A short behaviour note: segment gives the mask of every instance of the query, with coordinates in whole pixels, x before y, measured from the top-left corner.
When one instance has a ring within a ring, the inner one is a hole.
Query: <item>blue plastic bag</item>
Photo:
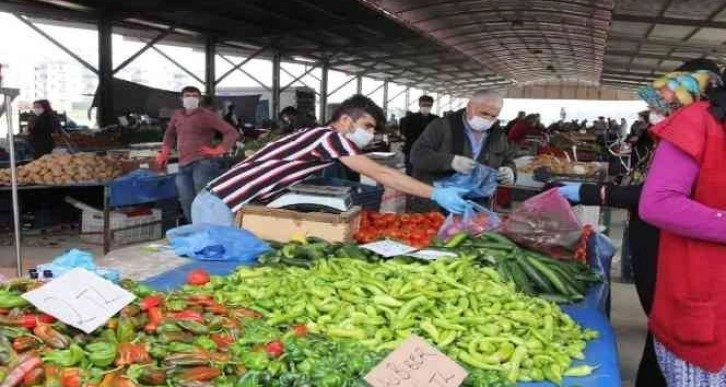
[[[610,274],[612,259],[617,252],[611,240],[606,235],[599,233],[595,233],[588,239],[587,254],[588,262],[591,268],[603,278],[603,284],[599,285],[595,288],[597,304],[598,309],[608,317],[610,314]]]
[[[438,180],[434,182],[434,187],[453,188],[462,188],[470,191],[463,197],[471,199],[479,199],[492,197],[497,187],[497,170],[478,163],[470,174],[456,173],[448,177]]]
[[[234,261],[246,263],[254,262],[258,256],[266,252],[270,249],[269,245],[248,231],[229,226],[202,224],[200,225],[189,225],[176,228],[167,231],[166,236],[176,254],[200,260],[225,261]]]
[[[92,272],[112,282],[118,282],[120,279],[120,272],[114,269],[97,267],[92,254],[88,252],[76,249],[72,249],[64,254],[56,258],[50,263],[37,266],[38,273],[42,273],[47,270],[51,271],[55,279],[69,271],[76,268],[82,268]]]

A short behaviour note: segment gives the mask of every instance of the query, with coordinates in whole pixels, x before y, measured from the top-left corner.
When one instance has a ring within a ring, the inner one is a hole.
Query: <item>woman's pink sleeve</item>
[[[696,161],[667,140],[662,140],[658,146],[643,191],[639,208],[641,218],[652,225],[662,230],[685,237],[719,243],[726,243],[726,210],[711,208],[690,198],[699,172],[699,166]]]

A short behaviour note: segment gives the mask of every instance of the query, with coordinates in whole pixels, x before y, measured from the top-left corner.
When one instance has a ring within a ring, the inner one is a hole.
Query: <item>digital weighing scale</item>
[[[318,212],[341,213],[350,209],[353,204],[350,187],[332,186],[321,186],[301,183],[293,186],[289,188],[287,193],[283,194],[268,204],[267,207],[272,208],[286,209],[304,212]]]

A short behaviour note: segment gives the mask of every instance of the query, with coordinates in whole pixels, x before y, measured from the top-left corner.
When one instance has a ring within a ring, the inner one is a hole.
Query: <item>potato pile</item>
[[[17,168],[18,184],[23,185],[58,185],[91,182],[103,182],[116,178],[122,174],[122,169],[117,163],[107,158],[88,153],[72,154],[52,154],[46,155],[30,163]],[[10,169],[0,170],[0,185],[11,185]]]

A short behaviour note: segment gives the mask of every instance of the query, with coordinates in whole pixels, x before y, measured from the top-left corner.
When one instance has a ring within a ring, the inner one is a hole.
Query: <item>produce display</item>
[[[121,387],[166,385],[171,386],[208,386],[227,387],[282,386],[366,386],[361,377],[384,357],[383,353],[373,351],[351,339],[333,340],[309,332],[305,325],[283,325],[265,318],[261,312],[242,307],[227,307],[217,302],[197,286],[190,286],[182,293],[160,294],[128,281],[124,285],[138,296],[137,301],[125,308],[102,328],[90,335],[86,335],[39,312],[26,303],[19,294],[39,284],[32,282],[23,282],[0,288],[0,386],[59,386],[63,387],[86,386]],[[195,273],[191,282],[201,284],[200,273]]]
[[[549,169],[551,173],[563,175],[593,175],[597,173],[603,172],[603,165],[598,163],[578,162],[573,162],[563,158],[556,157],[550,154],[540,154],[528,164],[518,169],[522,172],[529,173],[533,173],[535,170],[543,167]],[[605,166],[605,172],[608,170]]]
[[[395,259],[378,262],[367,262],[358,258],[318,259],[311,268],[279,266],[242,268],[228,278],[214,280],[204,287],[220,301],[230,305],[246,305],[265,314],[268,324],[305,324],[311,332],[336,339],[354,339],[373,351],[389,351],[412,334],[424,337],[454,359],[473,370],[494,372],[503,382],[548,380],[560,384],[564,375],[585,374],[590,368],[572,367],[572,359],[583,359],[587,340],[597,337],[597,332],[582,329],[554,303],[516,291],[514,285],[503,281],[496,269],[481,266],[474,258],[443,259],[427,264]]]
[[[359,231],[354,235],[354,239],[360,243],[368,243],[382,239],[388,238],[397,240],[414,247],[424,247],[429,245],[433,242],[437,235],[438,231],[444,222],[444,216],[439,212],[432,212],[424,214],[401,214],[381,213],[368,211],[364,211],[362,215]]]
[[[513,283],[518,291],[531,295],[535,295],[559,303],[569,303],[581,301],[591,286],[601,282],[602,278],[583,261],[556,260],[536,252],[520,247],[507,238],[497,233],[486,233],[476,237],[472,237],[465,233],[460,233],[447,241],[434,243],[432,249],[453,253],[462,258],[471,260],[483,267],[493,267],[503,280]],[[270,266],[288,266],[311,268],[320,260],[343,257],[356,259],[372,263],[383,261],[384,258],[355,244],[330,243],[314,238],[302,238],[286,244],[272,243],[273,249],[259,257],[259,264]],[[406,260],[412,262],[424,263],[429,262],[410,257],[402,257],[399,261]],[[581,246],[577,253],[586,248]]]
[[[30,163],[17,167],[18,185],[58,185],[80,183],[108,181],[121,175],[122,169],[118,164],[107,158],[88,153],[80,153],[76,154],[48,154]],[[0,185],[11,185],[10,169],[2,169],[0,173]]]

